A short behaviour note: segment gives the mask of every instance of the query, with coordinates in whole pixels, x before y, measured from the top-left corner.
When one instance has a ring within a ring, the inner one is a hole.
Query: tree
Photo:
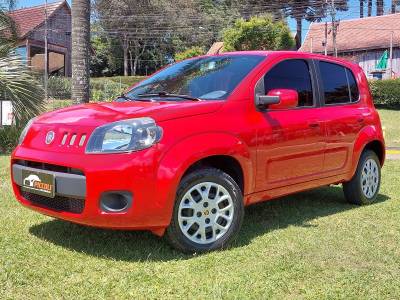
[[[29,119],[38,115],[44,108],[44,91],[40,85],[30,72],[26,65],[26,61],[14,52],[18,39],[18,31],[14,22],[3,10],[0,10],[0,92],[1,96],[12,101],[15,119],[17,127],[22,127]]]
[[[372,7],[373,3],[372,0],[368,0],[368,5],[367,3],[368,9],[368,11],[367,14],[369,18],[372,14]]]
[[[363,18],[364,16],[364,4],[365,0],[359,0],[360,4],[360,18]]]
[[[224,49],[228,51],[235,50],[239,51],[254,50],[278,50],[291,49],[294,45],[294,41],[291,35],[290,30],[286,23],[283,20],[275,22],[271,15],[260,17],[253,17],[248,20],[240,19],[235,22],[234,26],[226,29],[223,34]]]
[[[327,8],[331,1],[326,2],[325,0],[290,0],[282,3],[285,15],[292,17],[296,20],[296,48],[300,48],[302,41],[302,24],[303,18],[310,22],[314,22],[322,20],[327,14]],[[335,9],[339,11],[346,11],[348,8],[347,4],[347,0],[334,0]]]
[[[90,92],[90,37],[90,0],[74,0],[72,3],[72,98],[77,103],[82,103],[89,102]]]
[[[0,7],[9,11],[11,11],[15,9],[17,5],[17,0],[0,0]]]
[[[188,48],[185,50],[181,52],[176,53],[175,56],[175,60],[178,61],[193,57],[197,56],[204,55],[206,51],[202,47],[194,46],[195,47]]]
[[[220,31],[228,24],[232,24],[238,15],[231,17],[230,6],[223,1],[199,0],[178,0],[174,1],[160,0],[95,0],[95,6],[100,25],[105,35],[119,40],[122,51],[121,60],[123,64],[124,75],[136,75],[139,70],[143,73],[147,71],[149,67],[153,68],[167,63],[173,59],[175,53],[183,51],[189,47],[198,46],[208,47],[219,38]]]
[[[391,13],[393,14],[397,12],[397,6],[400,5],[400,0],[392,0],[391,3]]]
[[[164,32],[162,29],[165,14],[169,14],[165,3],[160,0],[96,0],[95,7],[99,17],[100,25],[108,36],[116,38],[120,43],[123,54],[123,68],[125,76],[129,75],[130,70],[132,75],[136,75],[139,60],[144,54],[147,49],[152,47],[155,41],[165,37]],[[162,8],[160,4],[165,4]]]
[[[384,13],[384,0],[376,0],[376,15],[379,16],[383,15]]]

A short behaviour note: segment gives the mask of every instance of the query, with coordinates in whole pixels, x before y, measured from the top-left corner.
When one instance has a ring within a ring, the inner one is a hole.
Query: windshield
[[[229,95],[249,72],[265,58],[265,56],[251,55],[220,55],[222,56],[204,57],[196,58],[183,61],[170,66],[142,82],[127,93],[126,97],[130,99],[142,98],[148,96],[152,98],[157,98],[157,94],[171,95],[170,98],[174,98],[172,95],[184,95],[203,100],[215,100],[226,99]],[[164,99],[169,97],[162,96]]]

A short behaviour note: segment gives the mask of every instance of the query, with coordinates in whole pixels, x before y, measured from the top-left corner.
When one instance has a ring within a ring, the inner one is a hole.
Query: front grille
[[[83,199],[70,198],[66,197],[58,196],[57,195],[53,198],[43,196],[24,191],[21,191],[21,196],[35,205],[52,210],[60,212],[67,212],[79,214],[82,213],[85,205],[85,200]]]
[[[84,175],[84,172],[78,169],[57,165],[50,164],[33,161],[23,160],[16,160],[15,163],[24,166],[41,170],[65,173],[77,175]]]

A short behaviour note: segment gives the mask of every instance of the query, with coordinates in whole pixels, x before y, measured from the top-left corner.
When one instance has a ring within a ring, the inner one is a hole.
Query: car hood
[[[179,118],[210,113],[214,112],[223,105],[223,101],[203,101],[199,102],[187,101],[181,101],[177,102],[124,102],[102,103],[92,103],[73,106],[44,114],[35,120],[35,123],[46,124],[60,124],[67,125],[92,126],[98,126],[107,123],[131,118],[142,117],[151,117],[158,122]]]

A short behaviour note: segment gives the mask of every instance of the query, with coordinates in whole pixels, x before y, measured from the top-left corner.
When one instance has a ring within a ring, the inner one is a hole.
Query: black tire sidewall
[[[360,197],[362,205],[363,204],[369,204],[374,203],[379,193],[381,182],[381,167],[380,162],[375,152],[369,150],[365,150],[367,151],[364,151],[359,162],[359,164],[357,168],[356,178],[356,182],[355,183],[358,188],[359,197]],[[378,185],[373,197],[369,198],[365,196],[362,190],[362,185],[361,180],[363,168],[367,160],[372,159],[373,159],[376,163],[378,167]]]
[[[170,225],[167,230],[167,237],[173,246],[185,252],[204,252],[223,248],[231,242],[235,237],[240,229],[244,212],[243,198],[240,189],[234,180],[227,174],[217,169],[207,168],[197,170],[185,176],[182,180],[177,191],[173,213]],[[198,244],[188,239],[181,230],[178,222],[179,206],[181,201],[186,192],[196,185],[203,182],[213,182],[222,186],[228,191],[232,199],[234,207],[234,211],[232,223],[224,236],[213,242],[208,244]]]

